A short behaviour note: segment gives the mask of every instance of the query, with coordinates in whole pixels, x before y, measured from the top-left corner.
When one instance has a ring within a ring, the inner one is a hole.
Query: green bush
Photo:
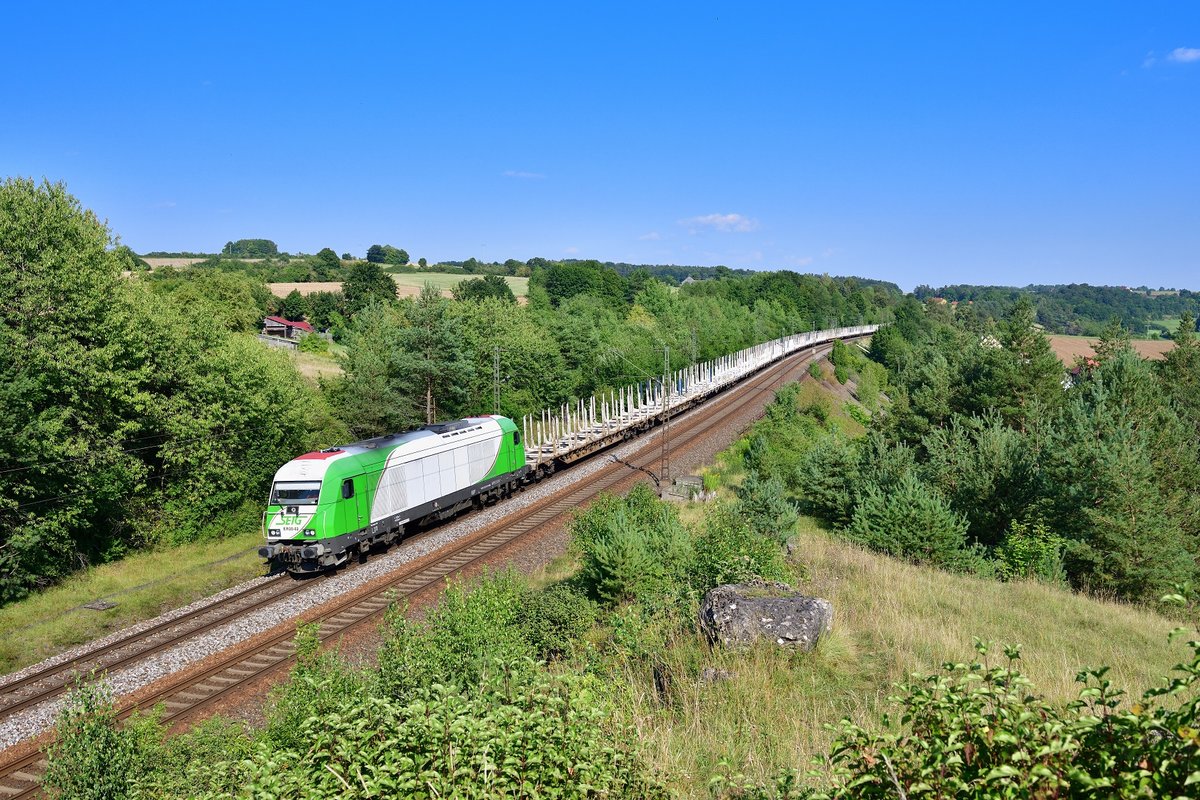
[[[404,607],[393,607],[385,619],[383,644],[379,654],[380,682],[388,696],[404,699],[420,688],[438,683],[460,687],[474,686],[495,662],[516,663],[534,656],[536,652],[521,626],[521,616],[527,593],[521,580],[514,572],[506,571],[486,578],[470,589],[459,583],[450,584],[422,624],[406,619]]]
[[[95,680],[93,675],[91,680],[78,679],[58,717],[55,728],[56,739],[47,749],[48,766],[42,783],[50,795],[68,800],[115,800],[131,797],[133,786],[157,767],[155,753],[161,746],[162,732],[155,715],[135,716],[123,727],[118,727],[113,697],[109,689]]]
[[[798,517],[796,507],[787,499],[783,483],[778,477],[762,478],[751,472],[736,490],[738,501],[734,510],[756,534],[783,544],[793,533]]]
[[[698,593],[722,584],[743,582],[756,578],[784,581],[789,577],[787,565],[778,539],[759,534],[741,514],[736,505],[724,504],[712,508],[706,517],[703,531],[694,544],[694,557],[690,572],[692,584]]]
[[[807,370],[809,375],[816,380],[823,380],[823,372],[819,362],[814,360],[814,361],[810,363]]]
[[[1083,798],[1192,797],[1200,775],[1200,640],[1191,642],[1192,656],[1163,687],[1146,692],[1138,703],[1122,708],[1122,694],[1105,677],[1108,668],[1081,671],[1076,678],[1084,686],[1078,700],[1064,709],[1042,702],[1019,668],[1019,649],[1006,648],[1007,663],[989,666],[987,646],[977,645],[981,660],[971,664],[945,664],[941,675],[918,676],[897,688],[900,732],[877,733],[845,720],[830,759],[837,781],[833,790],[812,793],[799,790],[794,779],[781,782],[782,796],[837,799],[910,797],[1011,798],[1079,797]]]
[[[298,343],[298,349],[303,352],[322,354],[330,352],[330,348],[329,341],[322,336],[314,334],[310,334],[300,339]]]
[[[967,570],[975,567],[980,557],[966,547],[966,518],[952,510],[942,497],[910,474],[905,474],[889,492],[871,485],[856,508],[847,533],[851,538],[876,550],[918,562],[951,569]]]
[[[676,594],[685,587],[686,569],[691,559],[691,540],[673,508],[657,498],[646,484],[639,484],[625,498],[603,497],[572,520],[570,527],[573,540],[582,553],[581,583],[591,595],[604,603],[613,604],[638,595]]]
[[[654,798],[667,796],[639,755],[636,732],[616,721],[615,711],[594,682],[569,676],[551,676],[526,664],[517,668],[501,670],[473,690],[462,691],[438,685],[418,690],[406,703],[369,695],[346,699],[334,713],[302,720],[296,732],[300,746],[281,748],[260,741],[246,765],[246,783],[234,796],[252,798],[281,797],[330,798],[389,797],[434,798],[558,797],[563,798]]]
[[[1065,543],[1064,539],[1050,531],[1040,521],[1029,525],[1014,520],[1007,535],[995,552],[996,568],[998,576],[1005,580],[1022,579],[1036,579],[1065,586],[1067,582],[1062,556]]]
[[[839,384],[843,384],[847,383],[850,377],[850,372],[848,367],[839,364],[835,366],[835,377]]]
[[[801,460],[796,472],[794,483],[798,487],[800,508],[806,513],[816,516],[840,527],[848,525],[853,515],[856,499],[855,487],[858,481],[858,453],[852,442],[839,435],[825,435],[818,439]]]
[[[312,718],[321,718],[334,713],[348,700],[359,695],[367,689],[362,674],[347,669],[334,650],[321,651],[317,623],[303,623],[298,625],[295,641],[297,659],[288,680],[273,688],[265,727],[259,738],[274,747],[284,748],[305,746],[300,731],[303,721]]]
[[[527,591],[517,617],[517,624],[540,659],[548,660],[568,654],[596,620],[596,606],[590,599],[570,584],[554,584],[541,591]]]

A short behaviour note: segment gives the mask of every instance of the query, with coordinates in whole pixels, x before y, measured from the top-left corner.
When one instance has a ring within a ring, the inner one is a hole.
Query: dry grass
[[[445,297],[451,297],[453,287],[464,280],[477,276],[443,273],[402,273],[390,275],[397,285],[397,293],[400,298],[416,297],[427,282],[440,290],[440,294]],[[336,292],[341,291],[342,282],[281,282],[267,284],[270,291],[277,297],[286,297],[294,289],[304,296],[317,292],[325,291]],[[519,301],[524,299],[528,289],[528,278],[504,277]]]
[[[331,356],[305,352],[297,349],[287,351],[298,373],[311,382],[316,383],[321,377],[328,378],[338,377],[343,374],[343,369],[336,359]]]
[[[138,553],[116,562],[86,570],[57,586],[0,609],[0,673],[7,673],[75,646],[213,594],[249,578],[263,574],[263,566],[254,549],[261,543],[261,531],[253,530],[231,538]],[[101,598],[116,603],[115,607],[100,611],[85,609],[81,606]]]
[[[187,267],[200,262],[208,260],[211,256],[204,257],[151,257],[143,258],[151,268],[170,267],[174,268]],[[263,258],[243,258],[238,260],[248,263],[254,263],[261,262]]]
[[[1064,363],[1069,365],[1073,363],[1077,357],[1085,357],[1094,355],[1093,346],[1099,339],[1078,336],[1056,335],[1049,335],[1050,344],[1056,356]],[[1155,359],[1161,359],[1173,348],[1174,342],[1167,340],[1133,340],[1132,345],[1135,351],[1144,358]]]
[[[294,290],[305,296],[318,292],[340,292],[342,288],[342,283],[334,281],[324,282],[282,282],[266,284],[271,293],[278,297],[286,297]]]

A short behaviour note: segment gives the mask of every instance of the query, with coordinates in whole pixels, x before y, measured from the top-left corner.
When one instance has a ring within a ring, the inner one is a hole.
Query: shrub
[[[850,377],[850,372],[847,366],[840,365],[835,365],[835,377],[839,384],[843,384],[847,383]]]
[[[384,624],[384,641],[379,654],[380,682],[388,696],[405,699],[418,689],[438,683],[460,687],[474,686],[495,662],[516,663],[536,654],[519,621],[527,594],[521,579],[513,572],[507,571],[487,577],[471,590],[459,583],[451,583],[423,623],[414,623],[406,618],[403,606],[390,609]]]
[[[305,336],[299,340],[298,349],[303,352],[323,354],[330,351],[329,342],[322,336],[313,334]]]
[[[118,727],[112,692],[95,680],[90,681],[78,679],[58,717],[55,729],[56,741],[47,748],[48,766],[42,783],[52,796],[77,800],[114,800],[130,797],[135,783],[153,770],[157,762],[153,754],[161,745],[161,729],[155,716],[135,716],[124,728]]]
[[[334,651],[320,652],[319,627],[318,623],[302,623],[297,626],[295,641],[297,659],[288,680],[273,688],[265,727],[260,738],[275,747],[301,747],[305,744],[300,735],[301,724],[307,719],[321,718],[334,713],[349,699],[362,693],[366,689],[361,675],[346,668]]]
[[[775,477],[764,479],[751,472],[737,489],[738,502],[735,507],[735,513],[742,517],[750,528],[758,535],[781,543],[786,542],[794,530],[798,517],[795,506],[785,497],[785,489],[781,480]]]
[[[744,582],[756,578],[771,580],[787,580],[788,570],[778,539],[759,534],[738,511],[736,505],[724,504],[712,508],[706,518],[703,532],[694,543],[695,555],[690,572],[692,584],[699,593],[723,584]]]
[[[610,604],[642,594],[677,594],[685,585],[686,568],[691,558],[691,540],[673,508],[655,497],[647,485],[639,484],[624,498],[604,497],[573,519],[570,528],[573,540],[582,552],[583,562],[580,577],[582,584],[593,597]]]
[[[1007,664],[989,666],[987,646],[976,644],[981,660],[971,664],[945,664],[940,675],[917,677],[899,687],[893,701],[901,707],[902,731],[876,734],[845,719],[830,758],[838,784],[829,792],[801,793],[793,781],[781,781],[784,796],[819,798],[970,797],[975,798],[1080,797],[1189,797],[1200,773],[1200,640],[1191,642],[1192,660],[1177,666],[1178,674],[1161,688],[1148,690],[1137,704],[1121,709],[1121,694],[1105,677],[1107,668],[1081,671],[1076,678],[1083,686],[1079,699],[1064,710],[1040,701],[1029,682],[1018,670],[1019,650],[1006,647]]]
[[[812,361],[808,367],[808,374],[813,378],[817,380],[823,380],[823,372],[818,361]]]
[[[850,537],[876,550],[904,558],[945,568],[965,570],[971,568],[979,558],[966,547],[966,519],[953,511],[942,497],[910,474],[905,474],[889,492],[870,485],[856,509],[847,532]]]
[[[517,624],[534,649],[539,658],[548,660],[570,653],[575,643],[585,634],[596,620],[596,607],[591,600],[570,584],[554,584],[541,591],[527,591],[517,617]]]
[[[802,510],[840,527],[848,525],[852,517],[856,502],[855,487],[858,480],[858,455],[852,443],[839,435],[827,435],[818,439],[802,459],[796,471],[795,483],[800,497],[800,506]]]
[[[1007,535],[995,552],[998,576],[1006,580],[1030,578],[1066,586],[1066,575],[1062,556],[1065,540],[1047,529],[1040,521],[1029,525],[1014,520]]]
[[[261,741],[247,764],[246,782],[239,795],[255,797],[355,798],[360,797],[561,797],[656,798],[666,796],[639,754],[636,732],[621,723],[595,682],[568,676],[552,676],[526,665],[499,672],[469,692],[438,685],[421,689],[405,703],[366,694],[345,700],[334,714],[302,720],[296,732],[302,746],[279,748]]]

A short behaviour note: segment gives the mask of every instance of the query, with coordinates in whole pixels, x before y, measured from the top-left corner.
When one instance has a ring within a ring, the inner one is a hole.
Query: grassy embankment
[[[916,672],[933,672],[945,662],[972,661],[974,639],[1022,646],[1022,670],[1046,699],[1063,704],[1077,697],[1076,672],[1083,667],[1110,665],[1109,679],[1134,695],[1157,683],[1186,654],[1182,643],[1168,644],[1167,635],[1176,623],[1147,609],[1099,600],[1035,582],[1006,583],[938,571],[873,553],[839,538],[813,519],[802,517],[797,525],[793,558],[799,590],[829,599],[835,608],[834,632],[811,654],[789,653],[769,645],[746,652],[711,650],[699,635],[677,637],[662,657],[662,673],[693,678],[672,681],[667,700],[646,671],[628,670],[617,690],[653,761],[684,796],[707,797],[709,777],[728,771],[765,782],[784,769],[808,770],[813,758],[828,754],[834,735],[827,727],[847,716],[865,727],[878,727],[893,684]],[[729,447],[705,472],[727,500],[744,477],[742,458],[750,436]],[[844,387],[806,377],[800,404],[821,396],[829,398],[831,423],[849,434],[862,428],[845,412]],[[730,671],[731,678],[708,685],[694,678],[705,665]],[[567,557],[549,567],[544,580],[553,581],[571,573],[574,563]],[[681,516],[690,524],[702,520],[708,506],[690,503]]]
[[[249,578],[264,574],[263,565],[255,551],[262,537],[257,529],[226,538],[136,553],[121,560],[82,571],[61,584],[0,609],[0,673],[8,673],[83,643],[216,593]],[[82,607],[99,600],[115,604],[111,609],[95,610]]]

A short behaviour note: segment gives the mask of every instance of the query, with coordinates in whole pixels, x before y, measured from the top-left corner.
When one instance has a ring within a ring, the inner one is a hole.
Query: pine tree
[[[462,350],[458,320],[449,313],[450,302],[427,283],[415,301],[406,304],[405,313],[409,326],[400,331],[396,356],[408,395],[423,407],[426,423],[436,422],[437,415],[458,413],[470,376],[471,367]]]

